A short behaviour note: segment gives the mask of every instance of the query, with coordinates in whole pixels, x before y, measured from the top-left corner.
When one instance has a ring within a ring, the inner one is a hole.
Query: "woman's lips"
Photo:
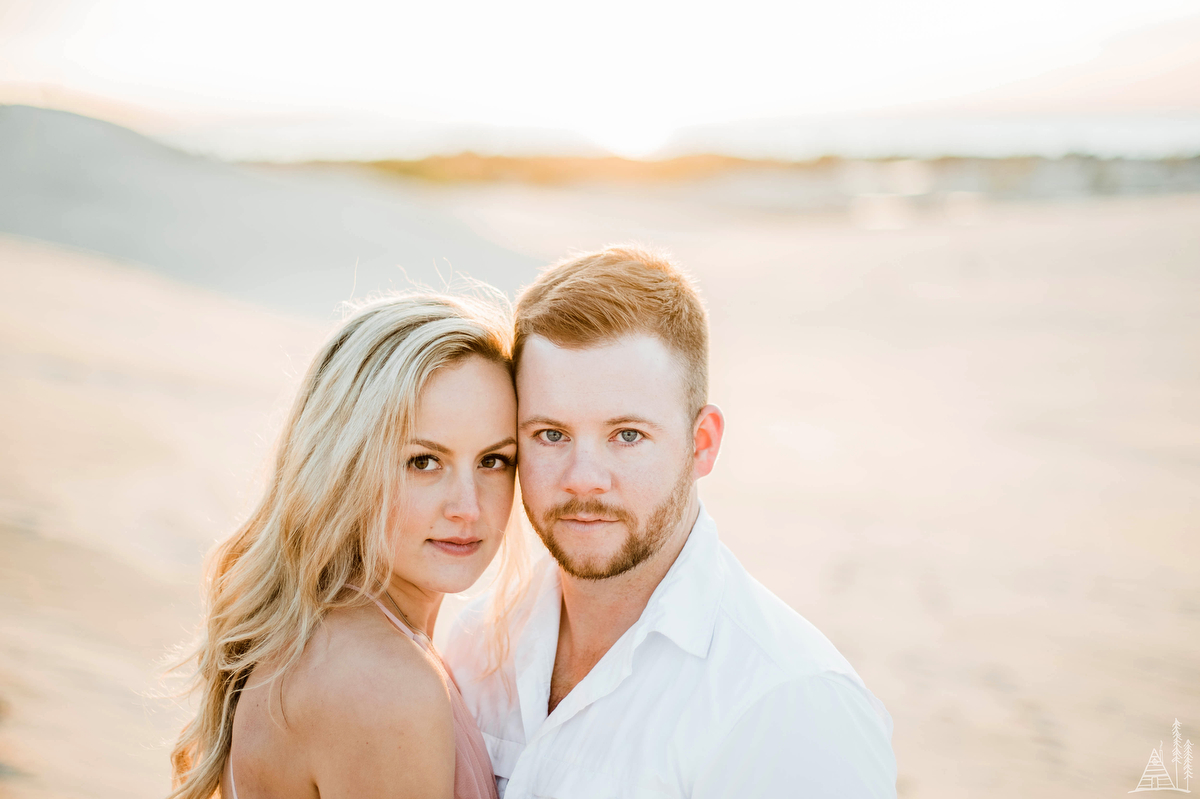
[[[461,539],[430,539],[427,541],[444,553],[456,556],[467,556],[473,554],[479,550],[483,540]]]

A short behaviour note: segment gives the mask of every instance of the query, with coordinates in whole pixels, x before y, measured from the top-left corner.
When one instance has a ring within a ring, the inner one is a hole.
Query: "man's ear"
[[[724,419],[722,411],[715,405],[709,404],[701,409],[694,424],[694,471],[696,478],[705,477],[711,472],[717,459],[724,431]]]

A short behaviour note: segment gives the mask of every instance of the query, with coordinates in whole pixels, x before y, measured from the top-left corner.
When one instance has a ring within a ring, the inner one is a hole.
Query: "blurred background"
[[[0,0],[0,795],[15,797],[156,797],[168,793],[167,747],[186,717],[186,706],[155,698],[167,650],[188,640],[198,620],[201,558],[248,510],[290,392],[344,300],[469,273],[513,295],[544,265],[572,251],[630,240],[667,248],[697,277],[712,314],[713,399],[728,415],[727,446],[701,491],[728,544],[758,578],[831,637],[893,714],[901,798],[1125,796],[1164,740],[1168,773],[1190,787],[1171,757],[1173,720],[1189,741],[1200,733],[1200,0],[1012,0],[1003,4],[865,0],[836,3],[425,3],[96,0]],[[447,601],[439,633],[460,605]]]

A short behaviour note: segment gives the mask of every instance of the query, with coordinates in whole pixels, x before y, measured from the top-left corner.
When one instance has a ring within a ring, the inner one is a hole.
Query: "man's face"
[[[525,344],[517,380],[519,468],[523,500],[532,525],[567,574],[586,579],[603,579],[624,573],[653,555],[679,526],[692,495],[695,476],[692,419],[686,408],[685,385],[678,361],[657,338],[635,334],[607,343],[579,349],[560,348],[542,337],[532,336]]]

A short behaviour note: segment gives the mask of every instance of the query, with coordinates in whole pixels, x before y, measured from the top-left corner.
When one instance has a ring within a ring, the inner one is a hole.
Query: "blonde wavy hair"
[[[459,297],[433,293],[411,293],[378,299],[359,307],[323,346],[307,371],[278,442],[265,494],[243,525],[210,554],[204,579],[205,617],[195,650],[182,664],[195,667],[192,688],[199,696],[198,712],[182,731],[171,755],[174,799],[210,799],[217,790],[231,745],[233,719],[240,692],[257,664],[271,663],[277,679],[295,664],[326,614],[335,608],[365,604],[371,600],[359,592],[344,590],[348,584],[382,589],[391,574],[391,558],[387,524],[389,508],[404,497],[402,447],[409,436],[421,390],[436,370],[475,354],[511,368],[512,328],[507,303],[491,295]],[[509,522],[493,602],[496,635],[492,645],[494,662],[502,662],[508,649],[505,619],[527,579],[523,538]]]

